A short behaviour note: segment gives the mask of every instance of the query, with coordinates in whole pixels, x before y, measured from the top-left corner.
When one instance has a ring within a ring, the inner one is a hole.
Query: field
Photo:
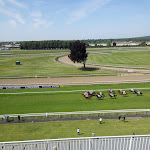
[[[149,89],[142,89],[141,91],[143,92],[143,96],[137,96],[136,94],[128,93],[128,95],[124,97],[117,92],[117,90],[116,89],[116,94],[118,95],[116,99],[112,99],[108,96],[108,92],[107,90],[111,88],[114,89],[138,88],[148,88],[150,87],[150,83],[132,83],[128,84],[116,84],[108,85],[110,84],[102,85],[88,85],[76,86],[70,85],[58,88],[52,89],[31,89],[9,90],[1,90],[1,93],[14,93],[12,94],[1,94],[0,107],[1,105],[0,114],[4,114],[9,113],[9,114],[22,113],[33,113],[56,112],[62,112],[81,111],[104,110],[130,109],[149,109],[150,103],[149,99],[150,93]],[[107,96],[102,100],[98,100],[95,96],[90,99],[85,99],[82,95],[83,92],[90,90],[90,89],[95,90],[93,91],[98,92],[104,89],[103,93]],[[23,92],[32,92],[30,93],[21,93]],[[46,93],[48,91],[51,93]],[[38,93],[33,93],[35,92],[40,92]],[[42,92],[44,93],[39,93]]]
[[[0,115],[11,114],[42,113],[51,112],[65,112],[82,111],[105,110],[135,109],[149,109],[150,103],[149,96],[150,98],[150,82],[144,83],[131,83],[109,84],[74,85],[66,85],[59,88],[45,89],[22,89],[0,90]],[[92,131],[96,132],[96,136],[126,135],[130,135],[134,132],[137,134],[150,134],[150,118],[128,118],[125,123],[122,121],[118,122],[117,118],[115,119],[104,119],[102,125],[99,124],[98,120],[61,121],[21,123],[0,124],[1,131],[0,132],[0,141],[30,140],[57,138],[82,137],[91,136]],[[101,70],[88,70],[84,71],[80,68],[75,67],[68,65],[62,64],[57,61],[57,57],[69,54],[69,50],[37,50],[26,51],[16,50],[10,51],[0,51],[0,77],[5,76],[6,78],[9,76],[33,76],[38,75],[45,76],[49,76],[53,75],[57,80],[56,75],[67,75],[69,76],[74,75],[105,74],[119,73],[112,70],[111,71]],[[115,48],[106,48],[86,49],[89,54],[87,63],[88,62],[96,64],[122,66],[137,67],[149,67],[150,62],[149,58],[150,52],[150,47],[141,48],[143,47],[135,48]],[[95,95],[91,99],[86,99],[82,96],[82,92],[93,90],[96,92],[102,91],[106,96],[103,100],[98,100]],[[143,94],[141,97],[127,91],[131,88],[139,88]],[[115,90],[117,97],[116,99],[111,99],[108,95],[108,90],[110,88]],[[124,97],[117,92],[118,89],[126,89],[128,95]],[[79,127],[82,134],[78,136],[75,130]],[[15,63],[18,59],[21,63],[21,65],[16,65]],[[69,80],[72,77],[64,77]]]
[[[66,121],[59,121],[45,122],[41,122],[35,123],[37,122],[26,123],[6,124],[0,124],[1,131],[0,132],[0,141],[15,141],[30,140],[49,139],[62,138],[83,137],[90,137],[92,136],[92,132],[94,131],[96,136],[107,136],[128,135],[132,135],[133,131],[136,135],[140,135],[149,134],[150,132],[150,128],[149,123],[150,125],[150,119],[148,118],[126,118],[126,122],[125,123],[121,120],[120,123],[117,118],[115,119],[103,119],[102,124],[100,125],[98,120],[86,120]],[[80,128],[81,135],[77,135],[77,128]]]
[[[0,76],[31,76],[40,75],[44,76],[51,75],[71,75],[92,74],[117,73],[116,71],[110,70],[112,71],[106,70],[93,70],[91,69],[84,71],[80,68],[75,67],[62,64],[56,61],[58,56],[67,55],[69,54],[69,50],[37,50],[39,51],[33,50],[13,50],[9,51],[0,51]],[[148,67],[149,63],[149,55],[150,49],[149,47],[145,48],[140,47],[142,48],[112,48],[108,49],[108,48],[87,49],[88,54],[89,52],[88,60],[87,62],[100,64],[111,65],[137,66],[142,67],[140,66]],[[21,63],[21,65],[16,65],[15,62],[19,60]],[[142,60],[144,59],[145,61]]]
[[[17,51],[7,51],[7,53],[3,51],[1,52],[0,50],[0,76],[22,76],[49,75],[76,75],[98,73],[96,74],[111,73],[116,73],[116,71],[112,71],[96,70],[83,71],[81,68],[77,68],[72,66],[67,66],[56,61],[56,59],[58,56],[70,54],[68,52],[66,53],[67,50],[58,50],[58,52],[54,51],[55,50],[45,51],[41,50],[37,51],[23,51],[19,50]],[[16,65],[15,63],[16,61],[20,61],[21,63],[21,65]]]
[[[89,55],[88,60],[88,62],[97,64],[110,65],[122,66],[139,67],[149,67],[150,61],[149,57],[150,55],[150,51],[148,50],[143,50],[141,51],[131,51],[115,52],[109,53],[97,54],[93,54]]]

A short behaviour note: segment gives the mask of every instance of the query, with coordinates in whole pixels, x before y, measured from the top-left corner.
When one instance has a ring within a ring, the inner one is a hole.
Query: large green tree
[[[77,41],[73,41],[75,42],[70,43],[70,48],[69,46],[70,52],[71,53],[67,56],[75,63],[76,62],[82,63],[82,61],[85,69],[85,63],[87,59],[88,53],[86,53],[86,46],[84,42]]]

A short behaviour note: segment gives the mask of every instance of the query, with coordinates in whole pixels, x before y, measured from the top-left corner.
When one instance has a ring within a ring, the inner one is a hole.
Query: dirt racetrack
[[[50,77],[46,78],[31,78],[13,79],[0,79],[0,86],[19,86],[36,85],[69,85],[88,84],[97,84],[118,83],[122,83],[141,82],[150,82],[150,74],[146,74],[144,74],[146,70],[148,73],[150,72],[149,70],[135,69],[134,69],[132,70],[139,73],[118,74],[117,76],[97,76],[79,77],[62,77],[54,78]],[[75,64],[71,62],[68,58],[69,57],[63,56],[65,57],[60,57],[59,61],[67,65],[73,65],[76,67],[81,67],[82,64],[79,63]],[[101,69],[105,69],[117,70],[115,68],[109,67],[105,67],[97,66]],[[90,67],[94,67],[96,66],[88,65],[86,66]],[[122,70],[122,68],[117,68],[117,69],[120,69]],[[128,70],[126,67],[126,71]]]

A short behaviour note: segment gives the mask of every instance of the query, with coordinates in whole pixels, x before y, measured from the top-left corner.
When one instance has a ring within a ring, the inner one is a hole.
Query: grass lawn
[[[59,50],[61,49],[53,50],[23,50],[17,49],[19,50],[10,50],[0,51],[0,55],[9,55],[7,56],[12,55],[17,55],[32,54],[36,54],[34,55],[38,54],[42,55],[51,54],[58,54],[56,53],[60,54],[63,53],[68,53],[71,51],[68,49],[63,49]]]
[[[71,66],[64,65],[57,62],[55,60],[56,57],[69,54],[69,50],[11,50],[7,51],[0,51],[0,76],[22,76],[49,75],[71,75],[92,74],[116,73],[116,71],[96,70],[92,70],[84,71],[80,68],[76,68]],[[96,64],[113,65],[137,66],[140,67],[140,66],[149,67],[150,61],[149,57],[150,55],[150,49],[149,47],[145,47],[127,48],[111,47],[113,48],[87,48],[87,51],[89,54],[87,62],[96,63]],[[15,62],[20,60],[21,64],[22,65],[16,65]],[[96,54],[91,54],[93,53],[98,53]]]
[[[149,49],[147,50],[143,50],[139,51],[141,50],[135,51],[119,51],[110,53],[94,54],[89,55],[87,63],[88,62],[97,64],[110,65],[127,66],[146,67],[149,67],[150,61],[149,56],[150,58],[150,51]]]
[[[150,94],[150,90],[148,89],[142,89],[141,91],[143,92],[143,96],[137,96],[136,94],[128,93],[128,95],[124,97],[117,92],[117,89],[116,91],[117,95],[118,95],[116,99],[111,99],[109,98],[107,90],[103,91],[106,96],[103,100],[98,100],[95,96],[90,99],[85,99],[81,94],[85,91],[87,91],[91,89],[96,91],[97,92],[101,91],[101,89],[114,89],[133,88],[143,88],[150,87],[150,83],[129,83],[127,84],[112,84],[98,85],[66,86],[58,88],[52,89],[31,89],[9,90],[1,90],[0,93],[11,93],[32,92],[43,92],[43,93],[39,93],[9,94],[1,94],[0,97],[1,97],[0,102],[0,114],[31,113],[57,112],[62,112],[83,111],[104,110],[108,110],[129,109],[149,109],[150,107],[150,99],[149,101]],[[48,92],[57,91],[54,93],[44,93],[45,91],[50,91]],[[82,91],[73,91],[75,90],[84,90]],[[65,91],[63,92],[58,92],[60,91]],[[66,92],[66,91],[70,91],[71,92]]]
[[[92,132],[94,131],[96,136],[111,136],[128,135],[132,135],[133,131],[136,135],[139,135],[150,134],[150,118],[126,118],[126,122],[120,121],[120,122],[116,119],[103,119],[102,124],[101,123],[100,125],[98,120],[91,120],[63,121],[45,122],[41,122],[35,123],[37,122],[29,123],[25,123],[5,124],[0,124],[1,131],[0,132],[0,141],[16,141],[29,140],[50,139],[63,138],[84,137],[90,137],[92,136]],[[77,135],[77,128],[80,128],[80,131],[81,135]]]
[[[25,76],[46,75],[72,75],[91,74],[97,74],[112,73],[116,73],[116,71],[97,70],[90,70],[84,71],[80,68],[75,67],[62,64],[59,64],[61,63],[55,61],[55,58],[58,56],[53,56],[41,55],[41,56],[34,54],[36,55],[30,55],[16,56],[18,55],[12,56],[0,56],[0,76]],[[20,61],[21,65],[16,65],[15,63],[16,61]]]

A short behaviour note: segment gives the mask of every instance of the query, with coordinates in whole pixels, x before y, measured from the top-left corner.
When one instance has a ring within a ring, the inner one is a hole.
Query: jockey
[[[98,93],[97,98],[101,98],[101,95],[99,94]]]
[[[122,91],[122,94],[125,95],[127,93],[124,91]]]
[[[111,94],[109,95],[113,97],[115,95],[113,93],[109,93]]]
[[[138,89],[137,92],[137,94],[140,94],[141,93]]]
[[[134,89],[130,89],[131,92],[135,92]]]
[[[83,94],[85,98],[88,98],[88,93],[86,92]]]
[[[91,89],[89,92],[90,96],[91,95],[94,93]]]
[[[109,89],[109,92],[112,92],[112,89]]]
[[[122,90],[120,88],[119,92],[122,93]]]
[[[101,97],[103,95],[101,91],[99,94]]]

